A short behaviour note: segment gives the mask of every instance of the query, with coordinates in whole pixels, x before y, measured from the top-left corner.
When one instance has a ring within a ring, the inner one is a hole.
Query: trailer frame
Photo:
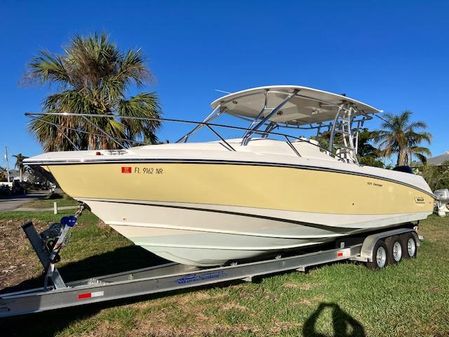
[[[191,288],[236,280],[251,281],[254,277],[290,271],[305,271],[309,267],[346,260],[364,262],[371,262],[373,258],[373,249],[378,241],[389,237],[412,233],[418,246],[421,238],[417,236],[416,228],[398,228],[367,235],[360,241],[353,244],[347,244],[343,239],[339,241],[339,247],[331,249],[325,249],[297,255],[283,256],[279,255],[275,257],[259,261],[240,263],[235,262],[227,266],[203,268],[172,263],[75,281],[66,283],[55,266],[55,257],[61,248],[65,236],[74,224],[66,223],[62,229],[63,234],[58,240],[59,244],[51,252],[44,248],[44,242],[32,223],[28,221],[22,227],[34,250],[45,270],[45,282],[43,287],[21,291],[0,294],[0,318],[22,315],[57,309],[147,295]]]

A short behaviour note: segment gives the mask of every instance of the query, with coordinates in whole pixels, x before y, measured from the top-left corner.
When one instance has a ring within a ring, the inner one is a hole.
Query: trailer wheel
[[[401,235],[401,240],[403,248],[403,252],[404,258],[416,258],[417,254],[417,243],[414,235],[410,233],[405,233],[407,234]]]
[[[402,260],[403,256],[403,244],[400,237],[398,236],[392,236],[385,239],[385,243],[387,248],[387,254],[388,264],[396,264],[400,262]]]
[[[375,245],[373,250],[372,261],[366,263],[367,267],[371,269],[381,269],[385,267],[388,263],[387,252],[387,248],[385,242],[381,240],[378,240]]]

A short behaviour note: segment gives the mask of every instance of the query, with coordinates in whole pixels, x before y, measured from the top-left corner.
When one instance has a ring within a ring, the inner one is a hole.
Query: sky
[[[347,95],[388,112],[398,113],[407,109],[414,112],[413,119],[425,121],[434,138],[430,147],[434,156],[449,150],[449,1],[348,1],[261,1],[131,1],[98,0],[94,1],[22,1],[0,0],[0,70],[0,154],[7,145],[11,154],[23,153],[28,156],[39,154],[42,150],[39,144],[27,130],[28,119],[23,113],[41,111],[43,98],[56,91],[56,87],[24,84],[22,80],[30,61],[41,49],[60,54],[75,34],[88,35],[96,32],[105,33],[123,50],[140,48],[155,79],[139,91],[156,91],[159,97],[164,117],[200,120],[209,112],[209,103],[222,95],[217,89],[231,92],[262,85],[289,84],[307,86]],[[159,139],[176,140],[184,131],[172,124],[164,124],[159,133]],[[379,127],[380,121],[374,119],[366,125],[371,128]]]

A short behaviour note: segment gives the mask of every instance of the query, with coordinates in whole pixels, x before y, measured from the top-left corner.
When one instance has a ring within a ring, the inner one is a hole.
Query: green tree
[[[424,178],[427,182],[433,191],[438,189],[442,189],[449,188],[449,161],[445,161],[440,165],[436,166],[426,164],[419,168]]]
[[[311,139],[318,141],[320,147],[324,149],[328,149],[329,148],[330,136],[331,135],[330,131],[327,131],[320,133],[316,136],[312,136]]]
[[[421,143],[426,142],[430,144],[432,138],[430,133],[424,131],[428,126],[422,121],[411,122],[412,111],[405,111],[398,115],[388,114],[384,114],[384,121],[382,124],[382,130],[379,131],[375,138],[379,145],[383,156],[388,157],[393,155],[397,155],[397,166],[409,165],[414,157],[425,164],[427,156],[432,155],[428,148],[421,146]]]
[[[358,135],[358,155],[359,163],[363,165],[378,167],[384,167],[384,165],[380,158],[381,157],[379,149],[374,146],[373,143],[378,134],[378,131],[371,131],[365,128],[359,130]]]
[[[0,167],[0,182],[6,181],[7,179],[6,169],[2,167]]]
[[[358,131],[357,144],[357,148],[358,152],[357,156],[360,164],[370,166],[380,167],[384,167],[384,163],[380,160],[381,156],[380,152],[373,144],[374,141],[378,133],[377,131],[371,131],[367,128],[363,128]],[[322,148],[326,149],[329,147],[330,137],[330,132],[324,132],[319,135],[312,138],[317,140]],[[341,135],[337,135],[334,141],[337,148],[342,142]]]
[[[29,157],[27,157],[21,154],[23,153],[18,153],[20,154],[14,155],[12,156],[16,158],[15,168],[16,167],[19,171],[20,182],[24,181],[23,180],[23,176],[25,169],[24,160]]]
[[[45,115],[32,120],[29,127],[46,151],[72,150],[75,146],[81,149],[116,148],[120,146],[110,138],[104,136],[104,132],[120,141],[121,145],[129,146],[135,142],[153,143],[157,142],[156,131],[161,123],[157,120],[128,119],[119,117],[159,118],[161,114],[157,96],[154,92],[142,92],[130,97],[126,96],[131,86],[142,87],[151,77],[140,50],[120,51],[115,44],[110,41],[106,34],[84,37],[75,35],[61,56],[42,50],[30,63],[26,78],[44,84],[57,85],[57,92],[47,97],[43,104],[44,111],[54,113],[78,113],[103,114],[115,116],[111,118]]]

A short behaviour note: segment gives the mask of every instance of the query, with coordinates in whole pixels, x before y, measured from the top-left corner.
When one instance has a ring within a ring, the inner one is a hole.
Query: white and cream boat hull
[[[380,229],[426,218],[433,210],[433,195],[421,176],[339,162],[329,157],[301,158],[291,155],[285,143],[267,140],[258,142],[259,150],[251,148],[251,143],[241,151],[230,152],[222,148],[218,143],[161,145],[138,148],[121,155],[109,155],[91,151],[83,152],[76,157],[71,153],[51,153],[32,158],[35,164],[43,166],[52,173],[64,191],[76,199],[84,202],[106,223],[138,245],[162,257],[179,263],[203,266],[220,265],[237,260],[255,258],[264,254],[275,253],[330,241],[349,234]],[[276,154],[270,154],[269,147],[275,147]],[[260,154],[262,144],[267,146]]]
[[[399,214],[395,217],[375,216],[347,216],[329,215],[327,220],[323,216],[318,221],[316,213],[288,212],[290,219],[282,218],[285,214],[274,210],[268,211],[236,207],[231,211],[228,206],[224,209],[213,205],[199,209],[198,205],[163,203],[165,204],[148,204],[144,202],[134,202],[86,200],[92,210],[114,229],[140,246],[166,259],[189,265],[220,265],[233,261],[252,258],[262,255],[300,248],[333,240],[339,237],[384,226],[391,226],[400,223],[422,219],[428,214]],[[351,221],[356,222],[355,227],[344,227]],[[327,225],[316,224],[317,221],[327,223]]]

